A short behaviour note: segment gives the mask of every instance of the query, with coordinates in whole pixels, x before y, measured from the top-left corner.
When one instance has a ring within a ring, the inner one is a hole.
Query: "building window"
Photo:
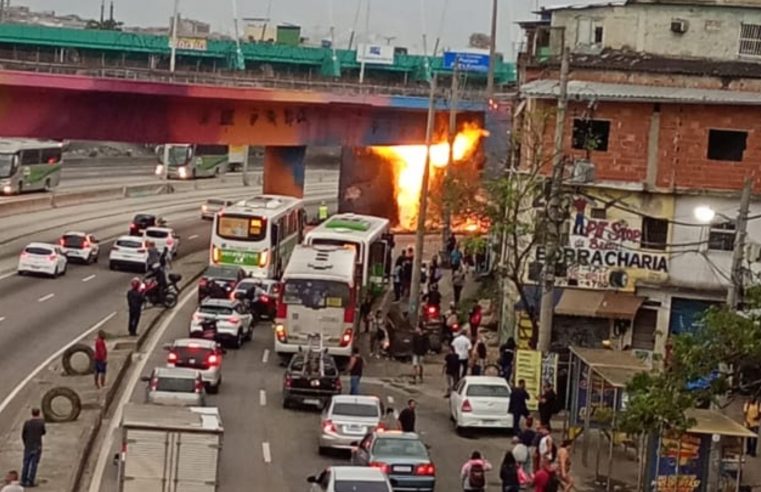
[[[608,151],[608,142],[610,130],[610,122],[605,120],[583,119],[574,119],[573,125],[572,144],[572,148],[577,149],[591,151]]]
[[[739,54],[747,56],[761,56],[761,24],[750,24],[742,23],[741,25],[739,47]]]
[[[607,209],[603,207],[595,207],[591,209],[590,213],[590,217],[593,219],[602,220],[607,219]]]
[[[599,26],[596,26],[594,30],[594,44],[602,44],[603,42],[603,31],[604,33],[603,27]]]
[[[725,251],[731,251],[734,249],[735,235],[735,225],[731,222],[726,222],[724,223],[712,225],[709,232],[708,245],[708,250]]]
[[[709,129],[708,142],[707,158],[712,160],[742,162],[744,151],[746,147],[748,133],[745,131]]]
[[[668,239],[668,220],[648,217],[644,217],[642,221],[642,230],[641,247],[647,249],[665,250]]]

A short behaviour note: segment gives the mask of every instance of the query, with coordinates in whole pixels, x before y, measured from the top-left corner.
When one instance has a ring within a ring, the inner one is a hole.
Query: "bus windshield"
[[[287,279],[285,284],[283,302],[290,305],[302,305],[308,308],[315,309],[328,308],[344,308],[349,304],[350,296],[350,288],[348,284],[336,281],[305,279]]]
[[[249,241],[255,242],[264,240],[267,235],[267,219],[260,217],[225,215],[218,215],[217,234],[220,238],[232,240]]]
[[[5,178],[11,176],[13,172],[14,154],[0,154],[0,177]]]
[[[187,164],[188,158],[188,146],[170,146],[169,155],[169,167],[183,166]]]

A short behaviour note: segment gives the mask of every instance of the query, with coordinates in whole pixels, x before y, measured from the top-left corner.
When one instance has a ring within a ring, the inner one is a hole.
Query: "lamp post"
[[[176,63],[176,55],[178,40],[178,26],[179,4],[179,0],[175,0],[174,4],[171,31],[171,38],[170,73],[175,73]]]

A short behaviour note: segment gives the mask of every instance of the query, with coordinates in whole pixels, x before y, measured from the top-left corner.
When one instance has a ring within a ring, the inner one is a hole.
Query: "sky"
[[[492,0],[237,0],[239,17],[265,17],[269,7],[272,22],[289,22],[300,25],[313,40],[327,39],[333,16],[336,28],[337,47],[345,47],[355,19],[358,6],[361,1],[363,9],[358,21],[357,32],[365,33],[365,7],[369,1],[371,5],[369,28],[372,42],[387,42],[386,37],[397,37],[391,42],[397,46],[406,46],[413,52],[422,52],[422,33],[427,32],[428,50],[432,49],[436,37],[440,34],[442,47],[455,49],[467,46],[469,35],[474,32],[489,33]],[[499,0],[498,33],[498,49],[511,59],[520,38],[520,30],[513,22],[535,18],[530,12],[537,7],[537,0]],[[166,26],[172,14],[173,0],[114,0],[117,19],[129,25],[152,26]],[[215,31],[232,34],[233,30],[233,0],[180,0],[180,11],[183,16],[210,22]],[[13,5],[26,5],[35,10],[55,10],[57,14],[73,13],[89,18],[99,17],[100,0],[12,0]],[[557,2],[561,0],[542,0],[541,4]],[[331,2],[334,12],[331,16]]]

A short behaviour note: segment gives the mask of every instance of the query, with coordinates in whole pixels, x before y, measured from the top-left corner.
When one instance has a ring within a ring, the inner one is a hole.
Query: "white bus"
[[[207,177],[214,177],[227,173],[230,155],[228,146],[224,145],[180,144],[167,144],[169,148],[169,159],[168,178],[173,179],[193,179]],[[164,174],[164,145],[156,147],[156,153],[159,163],[156,167],[155,174],[161,178]]]
[[[359,289],[355,250],[351,248],[328,246],[311,247],[299,245],[294,250],[283,275],[275,327],[275,352],[282,358],[309,347],[311,335],[321,335],[322,345],[332,356],[349,357],[354,343],[358,318],[357,310]]]
[[[390,223],[388,219],[372,216],[345,213],[334,215],[306,234],[305,245],[324,245],[349,246],[357,250],[357,263],[362,280],[362,287],[374,295],[380,295],[386,287],[391,272],[394,238],[390,231]]]
[[[294,247],[302,241],[306,214],[302,200],[294,197],[271,195],[263,195],[240,201],[226,207],[215,215],[211,237],[210,256],[210,264],[240,266],[256,278],[279,278]]]
[[[51,190],[59,185],[63,164],[63,159],[62,155],[63,143],[54,141],[47,141],[28,139],[0,139],[0,190],[6,195],[37,190]]]

